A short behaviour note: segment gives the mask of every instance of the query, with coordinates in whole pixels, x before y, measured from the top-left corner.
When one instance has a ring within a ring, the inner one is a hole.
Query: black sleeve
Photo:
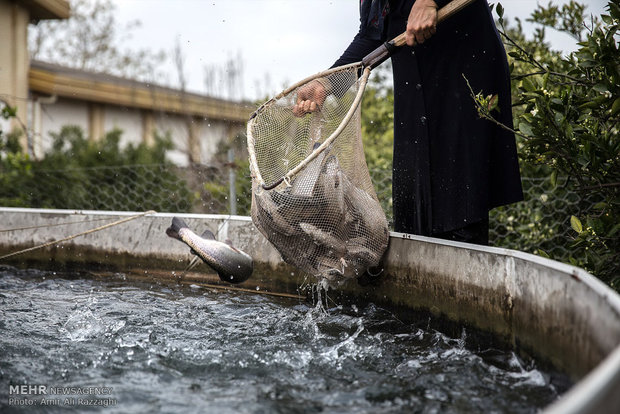
[[[361,61],[365,56],[381,45],[384,41],[369,39],[358,32],[351,43],[340,57],[332,66],[331,68],[347,64]]]

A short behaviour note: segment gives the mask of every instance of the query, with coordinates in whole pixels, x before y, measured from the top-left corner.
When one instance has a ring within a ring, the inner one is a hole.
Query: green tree
[[[538,7],[528,20],[540,25],[531,41],[525,40],[521,27],[506,28],[501,5],[496,8],[499,26],[505,39],[510,57],[515,96],[515,132],[519,138],[520,153],[527,172],[547,173],[556,192],[569,190],[579,195],[580,202],[568,221],[574,231],[569,261],[590,271],[616,289],[620,288],[620,141],[618,134],[620,109],[620,53],[617,42],[620,25],[620,6],[618,0],[612,0],[607,5],[608,14],[588,20],[585,16],[585,6],[572,1],[560,8],[551,4]],[[552,27],[570,34],[578,41],[579,49],[565,57],[551,50],[544,41],[544,27]],[[493,121],[493,96],[474,95],[481,115]],[[558,177],[562,177],[563,187],[557,187]]]
[[[374,70],[364,94],[361,106],[361,119],[363,143],[368,168],[372,171],[377,169],[390,170],[392,164],[393,132],[393,111],[394,93],[390,75],[391,69],[391,64],[387,62]]]
[[[195,197],[189,190],[185,181],[176,174],[174,166],[165,159],[165,154],[172,146],[170,136],[156,136],[154,145],[148,146],[142,143],[136,146],[130,144],[122,150],[119,145],[122,131],[117,129],[108,133],[99,141],[88,140],[80,127],[67,125],[58,132],[52,134],[53,144],[51,149],[41,161],[32,161],[17,148],[6,152],[0,164],[2,184],[0,188],[0,204],[7,206],[17,206],[37,208],[55,208],[136,211],[154,210],[161,211],[190,212]]]
[[[140,25],[138,19],[120,27],[115,17],[115,5],[109,0],[71,0],[71,18],[64,20],[43,20],[34,25],[29,25],[29,50],[31,58],[55,63],[69,67],[147,81],[154,81],[162,75],[156,71],[165,57],[164,51],[155,52],[145,49],[127,49],[123,45],[131,36],[131,32]]]
[[[23,206],[26,201],[27,196],[23,190],[24,186],[32,179],[32,172],[30,159],[28,155],[22,152],[19,140],[21,132],[19,130],[5,134],[1,128],[2,124],[0,122],[0,205],[10,207]],[[0,100],[0,120],[9,120],[16,118],[16,108],[9,105],[4,100]]]
[[[392,215],[392,201],[391,172],[393,153],[393,111],[394,93],[391,78],[391,63],[387,62],[373,70],[361,104],[361,127],[365,156],[369,171],[378,197],[390,223]]]
[[[246,140],[244,135],[238,134],[230,142],[220,142],[217,150],[214,156],[215,163],[225,167],[219,171],[228,173],[228,169],[234,169],[235,175],[235,186],[237,215],[250,215],[252,194],[252,183],[250,173],[249,161],[246,146]],[[225,178],[221,175],[207,180],[203,183],[204,192],[201,197],[215,207],[219,206],[220,211],[214,211],[221,214],[225,214],[229,213],[229,188],[228,177]],[[229,163],[228,156],[228,150],[232,150],[235,156],[233,161]]]

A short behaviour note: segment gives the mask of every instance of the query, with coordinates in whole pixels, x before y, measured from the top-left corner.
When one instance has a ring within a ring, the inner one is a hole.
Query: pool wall
[[[364,284],[351,281],[335,289],[335,298],[359,300],[425,312],[495,335],[511,345],[552,363],[554,367],[572,377],[578,383],[556,403],[544,411],[550,413],[587,413],[620,412],[620,318],[620,296],[604,284],[582,269],[517,251],[452,242],[400,233],[391,233],[389,248],[384,259],[385,270],[379,277]],[[157,213],[144,216],[103,230],[82,235],[67,241],[2,259],[0,264],[80,269],[98,269],[128,273],[140,277],[218,284],[220,279],[203,264],[186,273],[182,272],[192,256],[187,246],[166,236],[165,232],[174,214]],[[248,217],[213,215],[178,214],[199,234],[209,227],[220,240],[230,239],[234,245],[253,256],[256,269],[252,278],[239,286],[248,289],[299,295],[301,286],[315,281],[282,262],[279,254],[256,229]],[[138,214],[129,212],[117,212],[0,208],[0,256],[87,232],[97,227]]]

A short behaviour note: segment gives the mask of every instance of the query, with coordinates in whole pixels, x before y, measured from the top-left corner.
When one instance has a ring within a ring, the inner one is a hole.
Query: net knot
[[[284,175],[283,180],[287,187],[291,187],[292,186],[290,181],[290,177],[286,176],[285,177]]]

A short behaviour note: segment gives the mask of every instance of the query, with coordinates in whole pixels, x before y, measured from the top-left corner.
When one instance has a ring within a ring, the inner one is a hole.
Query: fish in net
[[[361,85],[367,78],[358,79],[358,66],[349,66],[320,74],[313,79],[291,88],[264,104],[248,124],[248,140],[251,147],[252,201],[251,215],[254,223],[261,232],[277,249],[285,261],[310,274],[331,280],[346,279],[361,275],[366,269],[377,265],[387,247],[389,236],[388,225],[385,214],[374,190],[365,160],[361,133],[359,104],[351,110]],[[319,109],[301,116],[293,113],[299,87],[317,79],[329,86],[330,92]],[[348,112],[352,112],[348,121],[334,137],[334,133],[341,125]]]

